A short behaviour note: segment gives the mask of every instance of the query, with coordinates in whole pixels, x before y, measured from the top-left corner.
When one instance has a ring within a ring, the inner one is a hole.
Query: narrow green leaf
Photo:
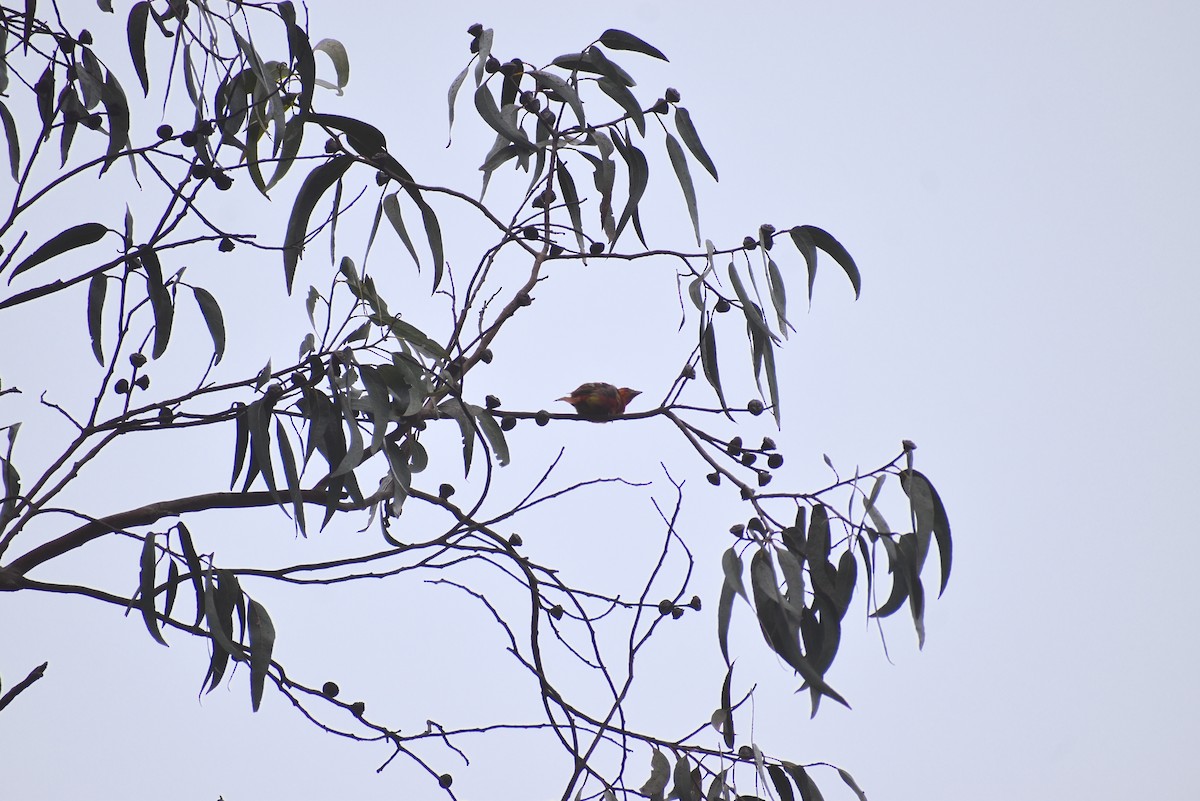
[[[802,801],[823,801],[823,797],[815,783],[808,775],[805,769],[801,766],[788,763],[784,763],[784,767],[791,776],[796,785],[801,797]]]
[[[24,259],[12,272],[9,281],[28,270],[65,252],[98,242],[110,229],[100,223],[93,222],[76,225],[57,234]]]
[[[41,135],[44,140],[48,138],[53,123],[54,113],[55,87],[54,64],[50,63],[33,86],[40,118],[42,123]]]
[[[168,564],[168,576],[166,582],[166,590],[163,611],[163,618],[166,619],[170,617],[177,597],[178,587],[180,580],[180,574],[177,562],[173,559],[169,559]]]
[[[457,95],[469,72],[470,66],[469,63],[456,77],[452,82],[448,91],[448,110],[449,118],[448,133],[452,132],[455,116],[455,104]]]
[[[281,421],[276,419],[276,441],[293,509],[294,520],[301,533],[306,536],[303,495],[295,458],[289,439]]]
[[[625,31],[617,29],[608,29],[599,38],[599,43],[610,49],[617,50],[634,51],[663,60],[668,61],[667,57],[659,50],[641,39]]]
[[[533,153],[536,149],[522,130],[501,113],[491,92],[487,85],[482,85],[476,90],[474,98],[476,108],[481,118],[496,132],[527,153]]]
[[[350,76],[350,67],[346,48],[340,41],[329,38],[324,38],[311,48],[314,54],[320,52],[328,56],[334,65],[336,82],[332,88],[336,89],[339,96],[343,94],[343,90],[348,84]]]
[[[629,178],[629,186],[627,203],[616,226],[616,238],[618,238],[626,225],[637,211],[640,202],[648,185],[648,161],[643,152],[631,143],[622,142],[622,137],[618,136],[613,139],[618,151],[626,161]]]
[[[950,526],[945,508],[936,490],[925,475],[915,470],[900,472],[901,486],[909,497],[917,525],[917,531],[923,533],[931,531],[938,545],[941,574],[939,597],[943,593],[947,585],[951,570],[953,552]]]
[[[478,87],[483,81],[487,74],[486,69],[486,65],[488,58],[491,54],[491,49],[494,38],[494,30],[490,28],[486,28],[479,35],[475,37],[476,43],[475,68],[475,82]]]
[[[155,534],[149,531],[144,538],[140,561],[139,598],[139,606],[147,629],[156,642],[165,646],[167,645],[159,629],[158,619],[155,608],[155,574],[156,552],[154,545]]]
[[[674,169],[683,192],[689,215],[694,229],[697,246],[701,242],[696,196],[686,158],[682,149],[675,137],[668,133],[665,136],[666,146],[670,160]]]
[[[89,333],[93,352],[99,364],[103,365],[104,361],[102,341],[102,326],[103,308],[107,287],[107,277],[102,273],[98,273],[90,279],[89,286],[87,316]]]
[[[706,321],[702,326],[700,341],[701,360],[702,368],[706,378],[715,391],[726,415],[732,419],[721,385],[718,366],[715,332],[711,321]]]
[[[265,608],[255,600],[251,599],[248,606],[251,698],[253,711],[258,711],[261,703],[265,682],[271,662],[271,657],[276,635],[272,622]]]
[[[20,164],[20,146],[18,134],[14,118],[5,104],[0,101],[0,120],[3,124],[7,143],[11,173],[14,180],[18,180],[18,176]]]
[[[102,96],[102,102],[108,115],[109,136],[104,165],[100,173],[106,171],[115,161],[129,142],[130,112],[126,97],[116,77],[109,70],[106,75]]]
[[[868,801],[866,794],[858,785],[852,776],[845,769],[837,768],[838,772],[843,781],[855,794],[860,801]]]
[[[476,435],[476,427],[471,416],[464,408],[461,402],[453,398],[445,401],[437,407],[439,411],[454,418],[458,423],[461,431],[464,463],[464,476],[469,475],[469,471],[472,464],[474,447]]]
[[[646,133],[645,116],[636,98],[624,84],[607,77],[603,77],[598,80],[597,84],[603,92],[620,105],[634,123],[640,134],[644,137]]]
[[[732,749],[735,739],[731,693],[732,665],[728,665],[727,672],[722,688],[721,699],[721,709],[725,713],[721,728],[721,732],[727,748]]]
[[[144,96],[148,96],[149,86],[149,78],[146,60],[145,44],[147,25],[150,9],[150,3],[143,0],[134,4],[130,11],[127,22],[127,33],[129,50],[133,64],[143,90]]]
[[[199,626],[204,614],[204,588],[201,564],[195,549],[193,540],[185,524],[182,521],[175,525],[179,536],[181,550],[190,572],[190,576],[196,595],[196,616],[195,625]]]
[[[741,558],[734,547],[730,547],[722,554],[722,567],[725,585],[729,587],[732,591],[741,596],[749,602],[749,598],[746,592],[742,577],[743,569],[743,563]]]
[[[249,413],[247,408],[243,407],[239,403],[235,403],[235,444],[233,466],[230,488],[232,490],[240,473],[245,460],[249,441]]]
[[[576,91],[567,81],[552,73],[540,70],[532,70],[528,74],[533,78],[538,89],[543,91],[548,90],[558,98],[566,102],[571,108],[581,128],[586,127],[586,123],[583,104]]]
[[[410,238],[404,223],[398,199],[398,192],[394,192],[383,197],[382,204],[383,210],[393,228],[399,236],[402,242],[419,268],[420,262],[414,246]]]
[[[22,39],[25,50],[27,53],[34,26],[37,19],[36,12],[37,4],[37,0],[25,0],[25,9]]]
[[[353,157],[346,155],[339,155],[315,168],[305,179],[297,195],[287,226],[283,251],[285,278],[288,293],[291,293],[296,269],[306,240],[308,222],[315,207],[324,193],[343,176],[354,161]]]
[[[503,431],[490,411],[476,405],[467,405],[467,409],[472,413],[484,435],[492,452],[496,458],[499,466],[504,467],[510,463],[510,456],[508,446]]]
[[[728,269],[728,274],[732,285],[738,298],[748,325],[764,337],[771,340],[778,341],[778,337],[768,328],[760,308],[750,299],[738,273],[734,262],[730,262]]]
[[[728,649],[728,636],[733,606],[736,596],[736,592],[727,582],[723,581],[718,604],[718,640],[721,653],[727,666],[731,665]]]
[[[213,342],[215,357],[214,364],[219,364],[223,356],[226,342],[226,335],[222,312],[214,296],[205,289],[198,287],[192,287],[193,293],[201,312]]]
[[[703,146],[688,112],[686,108],[679,106],[675,106],[675,117],[676,127],[684,143],[693,155],[715,180],[719,180],[715,165]]]
[[[775,310],[779,331],[786,340],[788,336],[788,329],[792,327],[786,318],[786,289],[779,268],[773,259],[768,259],[767,268],[768,288],[772,303]]]
[[[780,801],[794,801],[794,796],[789,779],[783,768],[778,765],[771,764],[766,766],[766,769],[779,797]]]
[[[558,185],[568,212],[576,238],[578,249],[582,252],[586,249],[582,223],[581,206],[573,178],[563,162],[559,161],[556,167],[556,173],[558,180]]]
[[[847,275],[855,292],[856,299],[861,295],[861,279],[859,271],[853,259],[843,246],[829,233],[815,226],[807,225],[794,228],[790,231],[793,241],[809,263],[810,283],[810,299],[811,297],[811,286],[815,273],[815,253],[812,249],[814,246],[826,252],[839,264]]]
[[[155,333],[152,354],[152,358],[157,359],[163,355],[168,344],[173,325],[174,308],[171,296],[165,285],[162,273],[162,268],[156,252],[147,246],[140,251],[139,258],[147,273],[147,289],[155,321]]]
[[[650,776],[637,792],[644,796],[661,798],[671,774],[670,764],[666,756],[659,749],[654,748],[652,752]]]
[[[808,273],[808,296],[811,304],[817,267],[817,254],[816,247],[806,226],[797,226],[787,231],[797,249],[805,259]]]

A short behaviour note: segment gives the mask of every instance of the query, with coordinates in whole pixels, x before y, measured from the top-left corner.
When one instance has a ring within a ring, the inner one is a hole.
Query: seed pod
[[[540,410],[535,416],[535,421],[538,426],[544,426],[548,424],[550,418],[549,413],[545,410]]]
[[[752,415],[757,416],[763,412],[765,407],[762,401],[758,399],[753,399],[747,403],[747,409]]]
[[[768,458],[767,464],[769,468],[774,469],[781,467],[784,462],[784,458],[781,454],[773,453]]]
[[[730,303],[723,298],[718,300],[714,307],[716,312],[723,313],[730,311],[731,307]]]
[[[160,139],[165,140],[170,139],[173,135],[173,129],[170,125],[162,124],[156,130],[156,134]]]
[[[680,101],[681,97],[680,93],[677,89],[669,87],[666,90],[664,94],[664,99],[670,103],[676,103]]]
[[[331,681],[326,681],[322,687],[322,694],[329,698],[336,698],[340,691],[339,685]]]
[[[665,615],[671,613],[674,608],[674,603],[667,599],[660,601],[657,607],[660,614]]]
[[[516,418],[506,414],[501,421],[501,429],[504,431],[509,431],[516,427],[517,422]]]
[[[485,399],[485,407],[490,410],[498,408],[501,404],[500,400],[494,395],[487,395]]]

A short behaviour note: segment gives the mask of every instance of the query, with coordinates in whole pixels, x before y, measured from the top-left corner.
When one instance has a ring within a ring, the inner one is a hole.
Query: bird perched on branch
[[[594,422],[605,422],[623,414],[629,402],[642,392],[625,387],[618,388],[611,384],[600,382],[589,382],[581,385],[569,395],[558,399],[570,403],[575,409],[578,416]]]

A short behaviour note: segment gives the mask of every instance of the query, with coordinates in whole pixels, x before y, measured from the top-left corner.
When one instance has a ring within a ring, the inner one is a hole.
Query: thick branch
[[[264,491],[242,493],[234,492],[217,492],[158,502],[91,521],[70,532],[37,547],[15,559],[4,571],[10,574],[23,575],[33,568],[83,545],[103,535],[133,527],[149,525],[167,517],[174,517],[187,513],[218,509],[270,507],[277,504],[280,496]],[[311,489],[300,492],[305,503],[325,506],[328,497],[325,489]]]

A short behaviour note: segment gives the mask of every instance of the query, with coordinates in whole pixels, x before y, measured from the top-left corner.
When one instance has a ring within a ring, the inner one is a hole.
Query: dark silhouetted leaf
[[[581,252],[585,250],[585,238],[583,232],[580,202],[573,178],[563,162],[559,161],[556,167],[556,173],[558,180],[558,185],[568,212],[577,241],[578,248]]]
[[[130,11],[127,22],[127,33],[129,50],[133,64],[143,90],[144,96],[148,96],[149,86],[149,78],[146,60],[145,43],[148,19],[150,11],[150,3],[143,0],[134,4]]]
[[[697,204],[694,188],[684,152],[675,137],[668,133],[664,136],[669,157],[684,195],[685,201],[694,230],[697,245],[701,243]]]
[[[729,665],[722,689],[721,696],[721,711],[723,715],[720,728],[722,736],[727,748],[732,748],[735,740],[731,694],[732,665]]]
[[[553,73],[540,70],[534,70],[529,73],[539,90],[549,90],[554,96],[568,104],[571,108],[581,128],[586,126],[583,104],[574,88],[566,81]]]
[[[193,293],[208,329],[214,345],[215,363],[220,363],[225,349],[226,339],[225,329],[222,312],[214,296],[205,289],[198,287],[193,287]]]
[[[936,490],[926,476],[915,470],[900,472],[900,479],[902,487],[908,496],[916,519],[918,533],[932,532],[938,546],[941,575],[939,597],[945,590],[950,575],[953,554],[950,524],[943,504]]]
[[[171,296],[164,282],[161,265],[156,252],[147,246],[140,251],[139,258],[146,271],[148,293],[155,321],[155,332],[152,355],[156,360],[162,356],[168,344],[173,325],[174,308]]]
[[[159,629],[157,614],[155,608],[155,574],[156,552],[154,545],[155,534],[150,532],[145,535],[140,561],[139,598],[139,606],[146,626],[155,641],[165,646],[167,645]]]
[[[102,341],[102,323],[103,309],[107,287],[107,279],[103,273],[92,275],[89,285],[87,316],[89,333],[93,352],[99,364],[103,365],[104,361]]]
[[[130,114],[127,100],[121,86],[110,70],[106,75],[102,96],[102,102],[108,115],[109,136],[104,165],[101,172],[106,171],[115,161],[129,142]]]
[[[778,795],[780,801],[794,801],[794,796],[789,779],[783,768],[778,765],[771,764],[766,766],[767,771]]]
[[[196,552],[190,532],[182,521],[176,525],[179,537],[181,550],[190,572],[191,579],[196,595],[196,614],[195,625],[199,626],[204,614],[204,586],[201,563]]]
[[[502,467],[508,465],[510,461],[509,449],[503,431],[491,412],[482,407],[468,404],[467,408],[473,415],[484,435],[492,452],[497,460],[498,465]]]
[[[798,250],[804,255],[809,268],[809,293],[811,301],[812,287],[816,270],[816,254],[814,248],[819,248],[831,256],[842,268],[847,275],[854,289],[856,300],[861,294],[861,279],[859,271],[852,257],[834,237],[822,229],[807,225],[790,229],[789,233]]]
[[[617,29],[608,29],[599,37],[599,43],[610,49],[632,51],[637,52],[663,60],[668,61],[667,57],[659,50],[641,39],[625,31]]]
[[[815,783],[808,775],[804,767],[788,763],[784,763],[784,767],[791,776],[796,785],[801,797],[802,801],[823,801],[823,797]]]
[[[276,419],[276,441],[293,510],[294,520],[301,533],[306,535],[304,504],[300,479],[292,447],[281,421]]]
[[[785,339],[788,335],[788,329],[792,327],[788,322],[786,316],[786,289],[779,268],[773,259],[769,259],[767,266],[768,287],[773,306],[776,312],[777,321],[780,332]]]
[[[41,135],[43,139],[47,139],[52,126],[55,112],[55,85],[54,66],[52,62],[46,68],[33,87],[35,93],[38,110],[42,125]]]
[[[496,132],[527,153],[532,153],[536,149],[521,129],[500,111],[488,86],[484,85],[478,88],[475,93],[475,106],[481,118]]]
[[[80,224],[67,229],[54,236],[22,261],[14,270],[9,280],[44,262],[68,251],[92,244],[100,240],[109,230],[106,226],[95,222]]]
[[[235,445],[233,467],[230,485],[230,489],[232,490],[242,469],[245,459],[249,442],[249,413],[247,408],[235,403]]]
[[[703,324],[701,332],[700,345],[702,368],[706,378],[715,391],[721,403],[722,409],[728,418],[733,419],[728,410],[728,405],[725,399],[721,385],[718,367],[715,334],[711,321]]]
[[[2,121],[7,142],[11,174],[17,181],[20,162],[20,145],[15,121],[6,105],[0,102],[0,121]]]
[[[631,143],[625,143],[619,135],[613,139],[618,151],[626,161],[629,178],[629,187],[627,203],[617,224],[615,237],[618,238],[626,225],[637,211],[638,205],[648,185],[648,162],[643,152]]]
[[[456,77],[452,82],[448,91],[448,111],[449,119],[448,132],[452,131],[455,115],[455,104],[457,95],[461,87],[465,80],[470,68],[469,63]]]
[[[291,293],[296,269],[307,235],[307,226],[313,210],[323,194],[342,177],[354,161],[353,157],[346,155],[338,155],[314,169],[306,178],[299,191],[288,222],[283,251],[284,268],[287,291]]]
[[[636,98],[628,88],[622,83],[606,77],[602,77],[598,80],[597,84],[602,91],[620,105],[625,111],[633,122],[642,136],[646,134],[645,116]]]
[[[676,106],[675,113],[676,127],[680,137],[693,155],[715,180],[719,180],[716,167],[704,148],[699,138],[687,109],[681,106]]]
[[[252,598],[248,606],[248,612],[252,710],[258,711],[262,699],[265,681],[271,662],[271,657],[276,636],[272,621],[264,607]]]
[[[851,775],[846,771],[839,768],[838,772],[843,781],[856,795],[859,801],[868,801],[866,794],[862,790]]]
[[[667,757],[656,747],[652,752],[650,776],[638,791],[638,794],[662,801],[663,793],[671,774],[671,767]]]

